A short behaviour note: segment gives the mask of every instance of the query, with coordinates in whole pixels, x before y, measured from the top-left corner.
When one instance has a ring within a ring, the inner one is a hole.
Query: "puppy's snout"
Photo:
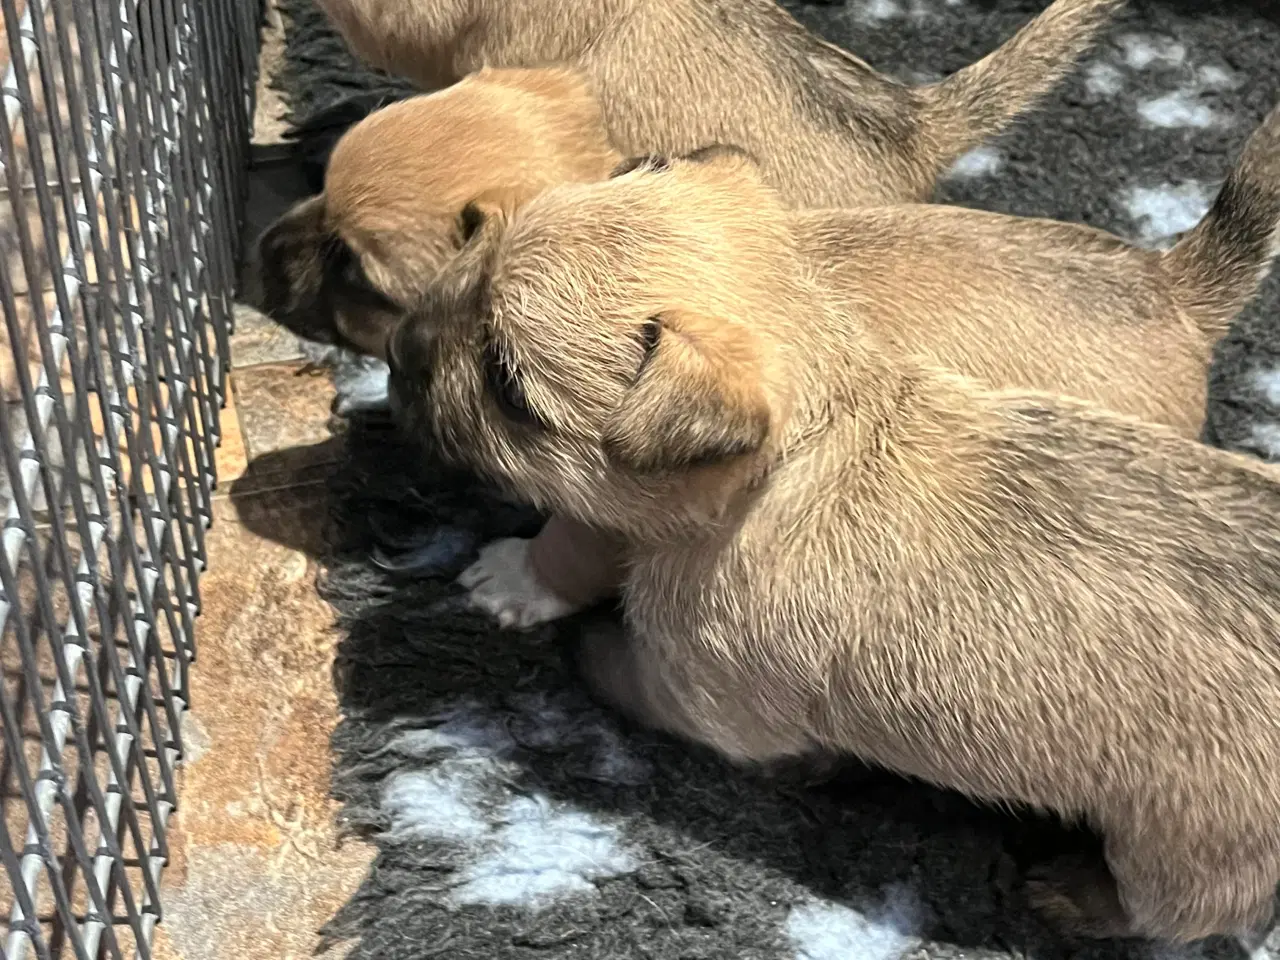
[[[244,302],[266,314],[273,315],[284,312],[290,299],[290,285],[287,272],[288,243],[282,223],[277,222],[266,229],[260,236],[249,259],[242,298]]]
[[[253,245],[243,267],[239,295],[240,301],[264,313],[270,313],[267,303],[266,280],[267,267],[264,262],[264,255],[267,249],[265,243],[272,228],[268,228]]]

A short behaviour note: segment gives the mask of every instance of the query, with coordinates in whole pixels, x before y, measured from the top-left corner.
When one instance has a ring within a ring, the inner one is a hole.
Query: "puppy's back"
[[[1045,390],[1086,399],[1114,410],[1173,426],[1188,436],[1199,435],[1205,409],[1205,374],[1212,346],[1172,290],[1157,253],[1136,248],[1109,234],[1083,226],[934,205],[901,205],[845,211],[805,211],[793,217],[807,259],[814,265],[825,287],[862,316],[882,341],[904,355],[914,354],[995,387]]]

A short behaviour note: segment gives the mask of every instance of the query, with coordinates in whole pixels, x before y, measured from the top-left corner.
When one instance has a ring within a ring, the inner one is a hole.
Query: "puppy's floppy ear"
[[[427,286],[411,315],[412,323],[431,327],[446,316],[466,316],[483,310],[493,260],[510,215],[504,200],[506,196],[492,197],[486,194],[473,199],[464,206],[458,217],[458,228],[463,238],[462,247],[457,256],[447,263],[433,282]]]
[[[458,229],[463,244],[469,244],[481,232],[487,233],[489,243],[496,235],[501,233],[519,208],[532,199],[534,191],[521,187],[492,188],[482,192],[465,204],[458,218]]]
[[[640,472],[674,470],[720,462],[757,451],[767,439],[771,419],[769,402],[760,383],[759,365],[744,333],[695,315],[667,313],[650,319],[644,330],[645,356],[633,385],[605,427],[603,442],[607,456],[621,465]]]

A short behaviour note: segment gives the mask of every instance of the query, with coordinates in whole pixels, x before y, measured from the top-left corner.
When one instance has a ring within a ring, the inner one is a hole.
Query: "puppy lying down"
[[[1272,235],[1280,216],[1280,114],[1273,112],[1250,140],[1210,213],[1168,253],[1144,250],[1089,227],[938,205],[905,205],[791,212],[784,216],[799,248],[825,290],[851,304],[886,344],[998,387],[1027,387],[1070,394],[1198,436],[1204,415],[1206,372],[1213,344],[1255,291],[1275,252]],[[604,135],[597,104],[580,76],[568,71],[483,71],[440,93],[410,99],[377,112],[348,131],[333,154],[325,193],[299,205],[266,230],[258,245],[259,305],[300,336],[384,356],[386,338],[415,298],[460,250],[485,204],[512,210],[556,182],[601,180],[621,164]],[[609,593],[618,576],[613,544],[559,517],[532,541],[503,540],[489,546],[461,579],[477,603],[507,625],[529,626],[570,613]],[[745,195],[742,210],[748,216],[754,195]],[[759,169],[739,154],[742,167]]]
[[[1175,430],[1034,390],[995,390],[884,346],[859,309],[820,284],[789,216],[749,166],[725,154],[638,168],[606,183],[554,187],[517,212],[504,230],[496,209],[389,343],[392,390],[410,428],[522,499],[618,537],[628,549],[621,591],[628,634],[589,633],[580,662],[596,692],[640,720],[749,762],[841,751],[988,801],[1018,801],[1090,823],[1105,837],[1106,869],[1044,867],[1030,889],[1035,902],[1075,932],[1188,941],[1218,933],[1255,939],[1269,925],[1280,863],[1280,484],[1271,468],[1200,444]],[[1237,211],[1255,203],[1241,184]]]
[[[1123,0],[1057,0],[995,52],[938,83],[911,88],[879,74],[861,60],[809,33],[772,0],[433,0],[320,0],[320,4],[356,53],[374,65],[435,90],[484,67],[538,67],[561,64],[583,70],[600,99],[611,141],[627,156],[653,152],[684,154],[711,142],[735,142],[762,159],[766,175],[792,206],[837,206],[928,199],[937,178],[956,158],[1001,130],[1056,86],[1123,4]]]
[[[798,247],[823,289],[854,308],[884,346],[1001,387],[1028,387],[1079,397],[1199,437],[1206,404],[1206,374],[1214,344],[1253,295],[1277,252],[1276,229],[1280,222],[1280,108],[1272,112],[1249,142],[1207,217],[1167,253],[1135,248],[1111,235],[1082,226],[932,205],[910,205],[842,211],[799,211],[786,217]],[[512,538],[490,544],[460,579],[476,603],[508,626],[528,626],[579,610],[610,592],[619,574],[617,546],[606,537],[560,516],[531,541]]]

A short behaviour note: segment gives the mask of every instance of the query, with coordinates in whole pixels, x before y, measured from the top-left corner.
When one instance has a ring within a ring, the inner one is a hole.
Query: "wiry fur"
[[[751,762],[835,749],[988,800],[1020,801],[1090,822],[1103,834],[1109,870],[1049,871],[1038,880],[1037,899],[1090,935],[1141,935],[1184,942],[1212,934],[1251,934],[1268,925],[1280,869],[1280,539],[1280,487],[1274,470],[1152,425],[1045,393],[994,390],[883,347],[851,305],[831,298],[814,279],[782,209],[744,168],[678,161],[659,173],[646,167],[607,183],[554,188],[517,212],[507,228],[486,227],[391,341],[393,387],[415,429],[431,432],[447,452],[529,501],[625,537],[629,550],[623,597],[629,636],[589,633],[581,662],[597,692],[640,719]]]
[[[1001,130],[1057,84],[1121,6],[1124,0],[1058,0],[997,51],[937,84],[911,88],[879,74],[858,58],[811,35],[772,0],[590,0],[569,4],[554,0],[319,0],[321,5],[356,53],[374,65],[435,89],[482,67],[536,67],[558,62],[583,69],[600,97],[609,135],[623,154],[658,152],[684,154],[710,142],[734,142],[760,156],[768,177],[792,206],[833,206],[925,200],[938,177],[960,155]]]
[[[1201,316],[1200,325],[1213,338],[1223,335],[1240,306],[1255,295],[1273,260],[1280,251],[1280,108],[1274,108],[1245,146],[1242,156],[1227,178],[1207,216],[1175,245],[1165,258],[1171,274],[1180,287],[1177,295]]]

